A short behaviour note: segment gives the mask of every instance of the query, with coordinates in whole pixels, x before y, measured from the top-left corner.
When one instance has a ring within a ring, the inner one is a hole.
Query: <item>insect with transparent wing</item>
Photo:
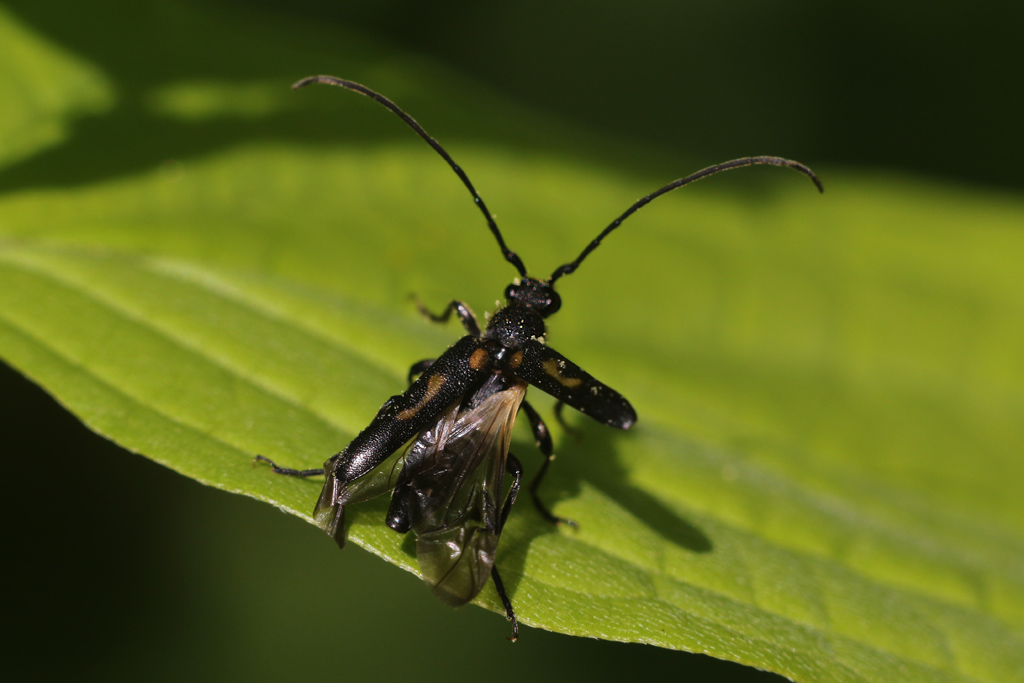
[[[334,85],[368,96],[398,116],[446,161],[471,193],[505,258],[519,273],[505,291],[506,304],[491,317],[483,332],[473,312],[462,301],[453,301],[437,316],[420,306],[421,312],[440,323],[455,313],[468,333],[435,360],[420,361],[410,368],[408,390],[387,400],[370,423],[345,449],[328,459],[322,469],[286,469],[259,455],[279,474],[303,477],[324,475],[326,479],[314,512],[315,522],[344,547],[344,507],[392,491],[386,524],[400,533],[415,533],[417,558],[425,580],[442,600],[457,607],[473,599],[491,577],[513,628],[512,641],[518,637],[518,620],[494,562],[500,534],[521,486],[522,466],[509,449],[514,418],[523,409],[545,460],[528,488],[538,512],[552,523],[575,524],[552,514],[537,494],[554,454],[549,431],[538,413],[524,399],[529,384],[558,399],[558,408],[565,404],[606,425],[628,430],[638,417],[627,399],[545,344],[545,319],[559,310],[561,301],[553,286],[558,279],[575,271],[585,258],[630,215],[660,195],[724,170],[755,165],[785,166],[807,175],[822,192],[822,184],[809,168],[797,162],[773,156],[747,157],[712,166],[677,180],[638,200],[591,241],[576,259],[557,268],[547,280],[530,277],[520,257],[508,248],[493,217],[463,170],[418,123],[387,98],[358,83],[328,76],[314,76],[297,82],[294,89],[314,83]],[[503,498],[505,473],[513,478]],[[408,447],[396,460],[392,457],[408,442]]]

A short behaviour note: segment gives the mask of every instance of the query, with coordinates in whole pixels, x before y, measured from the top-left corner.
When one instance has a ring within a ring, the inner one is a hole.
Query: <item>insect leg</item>
[[[529,403],[524,400],[520,406],[526,412],[536,444],[543,454],[549,459],[553,459],[553,446],[549,431],[539,414]]]
[[[501,599],[506,612],[506,619],[512,622],[513,633],[509,641],[516,642],[518,638],[518,624],[512,604],[505,590],[496,566],[492,566],[491,576],[498,594]]]
[[[518,459],[510,452],[507,457],[506,466],[506,471],[514,477],[513,481],[502,510],[498,530],[499,535],[503,528],[509,514],[519,491],[522,475],[522,466]]]
[[[452,300],[440,314],[434,314],[429,311],[420,299],[416,298],[416,302],[418,311],[433,322],[446,322],[450,317],[454,310],[460,321],[469,334],[478,337],[481,335],[480,327],[474,313],[465,303],[457,300]]]
[[[518,493],[520,487],[522,475],[522,467],[520,462],[512,453],[508,453],[506,463],[506,471],[513,476],[513,481],[502,509],[497,531],[499,535],[504,526]],[[492,565],[491,574],[496,590],[504,606],[507,620],[512,622],[513,633],[509,640],[516,642],[518,638],[518,622],[511,601],[506,592],[496,566]]]
[[[278,466],[271,460],[261,455],[256,455],[254,459],[254,464],[258,461],[263,461],[269,463],[274,473],[282,475],[300,477],[320,476],[324,474],[324,468],[300,470],[291,468],[283,468]]]
[[[434,359],[425,359],[416,363],[411,366],[408,375],[408,383],[411,384],[416,376],[423,373],[425,371],[434,363]]]
[[[577,429],[569,424],[564,417],[564,408],[567,404],[560,400],[555,403],[553,411],[556,419],[559,424],[565,431],[578,437],[580,433]]]
[[[559,517],[553,514],[540,499],[538,489],[554,457],[552,441],[548,429],[537,411],[528,402],[522,401],[521,408],[525,411],[537,445],[545,457],[540,469],[531,481],[529,489],[533,502],[538,511],[545,519],[554,524],[565,524],[573,528],[578,528],[578,524],[573,520]]]

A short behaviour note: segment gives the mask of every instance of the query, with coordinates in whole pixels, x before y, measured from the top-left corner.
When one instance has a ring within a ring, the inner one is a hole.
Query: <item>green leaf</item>
[[[1024,462],[1024,292],[1018,281],[1024,254],[1024,207],[1019,199],[909,180],[820,169],[829,189],[822,198],[798,174],[762,169],[730,174],[661,199],[634,217],[559,286],[565,308],[550,321],[551,345],[630,398],[641,418],[634,430],[621,434],[572,417],[578,435],[555,429],[558,458],[544,492],[557,513],[580,521],[579,532],[549,528],[527,504],[518,506],[505,532],[498,561],[523,623],[562,632],[702,652],[809,681],[1004,681],[1024,679]],[[257,452],[293,467],[317,466],[366,424],[386,397],[401,390],[410,363],[440,353],[461,331],[428,325],[415,314],[407,296],[414,291],[436,307],[457,296],[482,313],[512,277],[463,188],[431,151],[383,110],[349,92],[286,90],[293,77],[333,68],[312,29],[258,32],[266,18],[210,16],[185,4],[157,5],[171,31],[196,38],[193,73],[147,73],[161,46],[125,66],[108,56],[89,66],[10,19],[0,27],[43,58],[59,53],[67,83],[58,80],[54,120],[65,121],[97,102],[91,122],[62,145],[6,169],[0,215],[0,356],[44,387],[98,433],[203,483],[260,498],[308,520],[319,485],[276,476],[250,462]],[[469,172],[532,273],[545,274],[572,257],[615,215],[662,182],[578,159],[494,99],[451,95],[461,87],[452,76],[351,40],[351,77],[367,81],[409,108]],[[383,500],[354,508],[350,538],[400,566],[416,571],[402,538],[383,526]],[[9,92],[13,110],[27,110],[45,85],[28,78]],[[508,137],[484,143],[467,134],[483,120]],[[528,433],[520,427],[513,449],[536,467]],[[235,54],[261,54],[242,76]],[[105,81],[131,96],[112,106]],[[478,602],[501,612],[490,586]]]

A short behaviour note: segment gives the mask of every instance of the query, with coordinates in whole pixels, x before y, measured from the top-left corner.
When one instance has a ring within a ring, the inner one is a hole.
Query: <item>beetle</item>
[[[312,76],[294,83],[294,90],[315,83],[341,87],[369,97],[399,117],[446,161],[472,195],[504,257],[519,273],[503,292],[506,300],[482,329],[470,307],[456,299],[437,315],[418,304],[420,312],[435,322],[446,322],[454,313],[468,333],[434,360],[423,360],[411,366],[407,391],[389,398],[366,427],[340,452],[330,457],[322,468],[301,470],[281,467],[261,455],[277,474],[302,477],[325,475],[325,481],[314,511],[314,519],[342,548],[345,542],[344,507],[392,491],[385,523],[395,531],[415,533],[417,562],[425,579],[442,600],[456,607],[473,599],[491,577],[513,629],[511,641],[518,638],[518,620],[494,562],[498,540],[520,488],[523,467],[509,449],[513,424],[519,411],[525,412],[537,445],[545,459],[528,487],[535,507],[548,522],[575,526],[575,522],[555,516],[542,502],[537,491],[554,456],[551,434],[536,410],[524,400],[528,385],[557,398],[556,418],[565,404],[605,425],[623,430],[631,428],[638,418],[628,400],[546,344],[545,319],[559,311],[562,302],[554,287],[556,280],[574,272],[592,251],[629,216],[661,195],[711,175],[734,168],[759,165],[785,166],[805,174],[823,192],[821,181],[805,164],[773,156],[746,157],[711,166],[679,179],[639,199],[594,238],[575,259],[557,268],[547,279],[530,277],[521,258],[508,248],[496,222],[466,174],[436,140],[391,100],[359,83],[330,76]],[[502,501],[505,473],[513,478]]]

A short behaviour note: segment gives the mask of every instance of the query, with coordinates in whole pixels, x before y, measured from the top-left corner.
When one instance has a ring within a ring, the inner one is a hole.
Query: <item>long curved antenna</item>
[[[620,225],[625,219],[656,198],[668,192],[709,176],[731,169],[756,165],[768,165],[788,167],[800,172],[809,177],[821,193],[824,191],[823,185],[816,175],[806,166],[798,162],[771,156],[758,156],[732,160],[703,169],[683,178],[674,181],[637,201],[600,233],[582,252],[574,261],[564,264],[554,271],[549,281],[553,283],[559,278],[575,271],[581,263],[592,251],[598,247],[603,239]]]
[[[463,169],[458,165],[436,140],[432,137],[410,116],[389,99],[365,86],[358,83],[326,75],[320,75],[304,78],[292,85],[292,89],[298,89],[313,83],[319,83],[341,87],[364,95],[374,100],[398,116],[436,151],[450,166],[469,190],[477,206],[483,214],[490,229],[497,241],[505,259],[514,266],[522,277],[527,277],[526,268],[519,256],[508,248],[492,216]]]

